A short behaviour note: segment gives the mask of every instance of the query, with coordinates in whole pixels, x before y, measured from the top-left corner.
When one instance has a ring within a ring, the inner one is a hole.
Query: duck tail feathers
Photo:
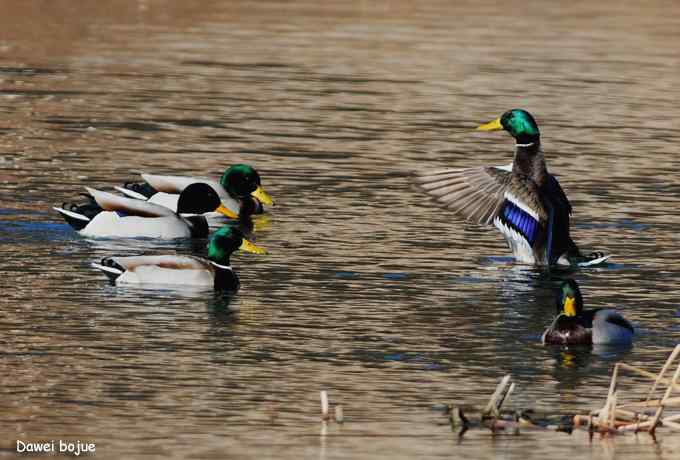
[[[103,210],[94,200],[90,194],[85,194],[81,194],[87,199],[87,203],[81,204],[64,202],[60,207],[53,207],[53,209],[60,213],[67,223],[73,227],[77,231],[81,230],[98,214]]]
[[[126,182],[122,187],[114,187],[119,191],[127,196],[131,198],[146,200],[150,198],[158,192],[154,187],[149,184],[145,182],[141,183]]]
[[[101,271],[108,277],[111,282],[115,282],[117,278],[125,272],[125,268],[118,264],[112,257],[107,257],[102,259],[100,263],[91,263],[91,266]]]
[[[77,231],[79,231],[86,227],[91,220],[89,217],[74,210],[66,209],[69,206],[65,203],[62,207],[53,207],[54,210],[60,213],[67,223]]]

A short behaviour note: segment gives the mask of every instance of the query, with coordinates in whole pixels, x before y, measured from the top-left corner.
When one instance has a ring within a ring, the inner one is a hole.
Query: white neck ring
[[[232,267],[230,266],[222,265],[215,263],[217,262],[211,261],[210,262],[211,264],[216,267],[227,270],[232,270]]]

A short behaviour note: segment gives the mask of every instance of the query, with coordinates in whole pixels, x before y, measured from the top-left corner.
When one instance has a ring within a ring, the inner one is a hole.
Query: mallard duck
[[[205,217],[197,215],[212,211],[227,215],[231,214],[222,204],[217,194],[209,185],[202,183],[194,183],[185,188],[179,196],[177,213],[159,205],[134,199],[119,196],[87,187],[89,202],[82,205],[68,204],[52,208],[60,213],[69,224],[83,236],[94,237],[144,237],[165,239],[187,237],[204,237],[208,235],[209,228]]]
[[[263,205],[273,205],[273,199],[262,189],[260,176],[257,171],[249,165],[237,164],[226,169],[219,181],[204,178],[147,174],[141,174],[145,183],[127,183],[122,187],[116,187],[117,190],[129,197],[144,200],[164,206],[172,210],[176,210],[179,193],[189,184],[200,182],[208,184],[217,192],[226,208],[233,212],[232,218],[242,218],[263,212]]]
[[[115,285],[159,285],[209,287],[222,291],[237,291],[240,284],[238,276],[231,266],[230,261],[231,254],[239,249],[262,255],[265,251],[244,238],[240,231],[230,226],[225,226],[214,232],[210,238],[208,248],[208,259],[190,256],[171,255],[151,256],[109,257],[102,259],[101,263],[92,263],[92,266],[104,272]]]
[[[476,128],[482,131],[507,130],[516,140],[514,159],[510,165],[427,171],[419,173],[418,181],[423,188],[445,206],[469,221],[484,225],[494,225],[504,236],[517,262],[539,265],[572,265],[583,266],[601,263],[609,258],[600,252],[583,256],[569,235],[569,221],[572,207],[557,179],[548,172],[540,143],[540,133],[536,122],[530,113],[521,109],[514,109],[506,112],[499,118]]]
[[[634,332],[634,328],[623,316],[613,309],[600,309],[584,310],[582,296],[577,283],[573,280],[563,281],[557,296],[557,309],[558,315],[550,326],[544,333],[541,342],[549,344],[571,345],[584,344],[607,345],[626,345],[632,343]]]

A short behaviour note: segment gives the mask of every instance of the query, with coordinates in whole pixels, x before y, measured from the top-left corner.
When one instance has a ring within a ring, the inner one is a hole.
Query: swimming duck
[[[92,266],[104,272],[115,285],[166,285],[180,286],[211,287],[216,290],[236,292],[240,284],[238,276],[230,264],[230,255],[238,249],[259,254],[266,253],[263,249],[246,240],[238,230],[229,226],[225,226],[213,233],[209,241],[208,250],[208,259],[190,256],[171,255],[151,256],[109,257],[102,259],[101,263],[92,263]]]
[[[142,237],[166,239],[188,237],[204,237],[208,235],[209,229],[206,218],[200,214],[213,211],[227,215],[232,215],[222,204],[217,194],[209,185],[202,183],[194,183],[185,188],[179,196],[177,214],[165,207],[156,204],[119,196],[87,187],[89,202],[82,205],[72,204],[65,204],[60,207],[54,207],[74,229],[83,236],[94,237],[126,237],[135,238]]]
[[[521,109],[514,109],[506,112],[500,117],[476,128],[481,131],[505,130],[516,139],[514,161],[508,166],[483,166],[472,168],[420,172],[418,180],[423,189],[445,206],[469,221],[484,225],[494,225],[504,236],[517,262],[539,265],[561,265],[584,266],[602,263],[609,258],[600,252],[583,256],[569,235],[569,221],[572,207],[557,179],[548,172],[540,143],[540,133],[536,122],[530,113]]]
[[[634,328],[623,316],[613,309],[601,309],[583,310],[583,301],[579,287],[573,279],[563,282],[557,296],[557,309],[558,315],[550,326],[544,333],[541,342],[549,344],[571,345],[584,344],[607,345],[626,345],[631,343],[634,335]]]
[[[260,175],[253,167],[243,164],[237,164],[227,168],[219,181],[205,178],[143,174],[144,183],[127,183],[122,187],[114,187],[119,191],[129,197],[144,200],[164,206],[172,210],[176,210],[179,193],[190,184],[199,182],[208,184],[217,192],[226,208],[234,214],[233,218],[243,218],[255,214],[261,214],[264,210],[262,205],[273,205],[273,199],[262,189]]]

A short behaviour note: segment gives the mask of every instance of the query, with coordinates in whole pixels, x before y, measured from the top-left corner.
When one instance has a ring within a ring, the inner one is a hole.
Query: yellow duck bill
[[[262,248],[257,246],[251,242],[245,239],[243,239],[243,241],[239,249],[245,251],[257,254],[266,254],[266,250]]]
[[[220,205],[215,211],[228,217],[232,219],[237,219],[240,217],[235,213],[227,208],[222,204],[220,204]]]
[[[481,131],[493,131],[500,130],[504,129],[501,123],[501,118],[498,118],[492,121],[481,125],[476,128],[476,130]]]
[[[577,316],[577,313],[575,303],[575,299],[571,297],[567,297],[564,302],[564,312],[566,316],[573,317]]]
[[[250,194],[252,195],[252,196],[259,200],[262,204],[271,206],[275,205],[271,197],[263,190],[261,186],[258,186],[256,190]]]

